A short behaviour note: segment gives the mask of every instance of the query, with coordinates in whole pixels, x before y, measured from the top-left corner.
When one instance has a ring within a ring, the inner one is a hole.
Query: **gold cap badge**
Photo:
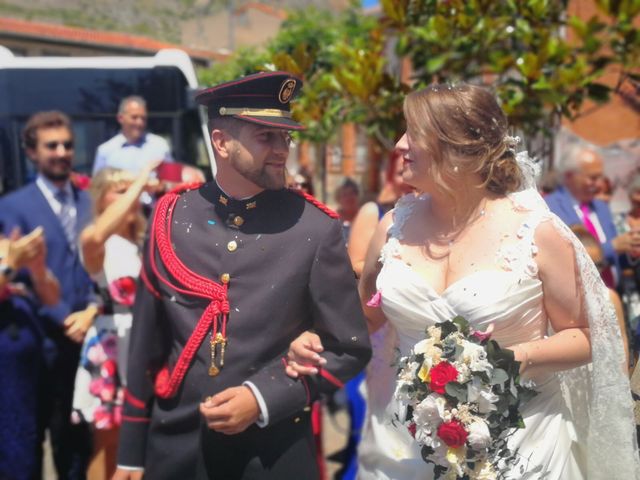
[[[296,85],[296,80],[292,79],[288,79],[282,84],[278,98],[281,103],[285,104],[289,102],[295,89]]]

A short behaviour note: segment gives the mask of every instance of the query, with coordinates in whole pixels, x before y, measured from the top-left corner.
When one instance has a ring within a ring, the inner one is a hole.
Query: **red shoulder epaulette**
[[[182,193],[186,191],[192,190],[200,188],[203,184],[203,182],[193,182],[189,183],[183,183],[179,184],[169,191],[168,194],[178,194]]]
[[[173,188],[164,194],[177,198],[179,194],[187,191],[200,188],[204,183],[202,182],[193,182],[189,183],[181,183],[177,185]],[[153,296],[157,298],[161,298],[160,294],[150,281],[146,273],[145,268],[141,268],[140,276],[144,284]]]
[[[312,204],[322,211],[330,217],[335,219],[339,218],[339,214],[323,203],[321,202],[313,196],[301,190],[292,188],[288,190],[304,198],[308,202]]]

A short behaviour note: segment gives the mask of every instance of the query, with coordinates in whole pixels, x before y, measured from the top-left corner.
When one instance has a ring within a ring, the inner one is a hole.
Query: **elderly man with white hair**
[[[577,142],[568,146],[561,159],[560,169],[562,176],[562,185],[553,193],[544,198],[552,211],[568,225],[581,224],[601,243],[609,267],[601,271],[602,278],[610,288],[615,288],[619,274],[619,255],[640,248],[640,241],[629,232],[618,235],[608,204],[595,198],[597,191],[597,183],[604,173],[604,167],[603,160],[595,146],[585,143]]]

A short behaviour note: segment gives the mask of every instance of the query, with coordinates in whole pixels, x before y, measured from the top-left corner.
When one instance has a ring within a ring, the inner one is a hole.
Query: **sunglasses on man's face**
[[[63,142],[55,141],[52,141],[44,143],[44,147],[49,150],[54,151],[61,145],[65,148],[64,149],[68,151],[73,149],[74,145],[73,141],[67,141]]]

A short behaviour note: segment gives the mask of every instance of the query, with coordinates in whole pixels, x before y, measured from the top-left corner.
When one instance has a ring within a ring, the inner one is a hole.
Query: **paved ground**
[[[347,432],[350,426],[347,412],[343,409],[338,411],[335,415],[331,416],[326,409],[323,412],[323,446],[326,458],[343,449],[346,444],[347,438]],[[334,480],[333,476],[341,465],[327,460],[327,480]]]
[[[323,413],[323,444],[325,452],[325,456],[329,457],[333,454],[343,449],[346,443],[346,432],[349,427],[348,416],[345,410],[340,410],[332,417],[326,409]],[[44,480],[56,480],[55,471],[53,465],[49,443],[45,443],[45,462],[44,469],[45,471]],[[340,466],[338,463],[327,461],[327,480],[333,480],[333,476]]]

